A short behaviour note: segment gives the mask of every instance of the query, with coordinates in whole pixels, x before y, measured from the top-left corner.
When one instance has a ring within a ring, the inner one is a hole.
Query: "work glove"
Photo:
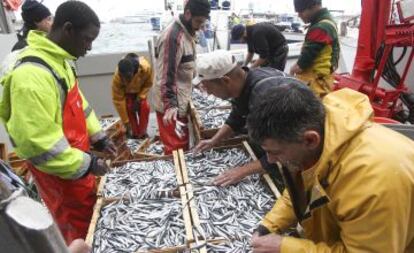
[[[113,142],[107,137],[105,137],[99,140],[94,144],[93,145],[96,150],[102,152],[107,153],[114,157],[117,155],[117,149]]]
[[[97,176],[102,176],[106,174],[106,173],[110,171],[110,169],[103,159],[99,158],[92,154],[90,154],[91,158],[90,166],[89,167],[89,171],[93,174]]]
[[[126,138],[129,139],[133,139],[134,136],[133,135],[131,127],[129,123],[128,123],[124,125],[126,132]]]
[[[260,224],[254,231],[255,234],[256,232],[259,236],[263,236],[269,234],[270,232],[266,227]]]

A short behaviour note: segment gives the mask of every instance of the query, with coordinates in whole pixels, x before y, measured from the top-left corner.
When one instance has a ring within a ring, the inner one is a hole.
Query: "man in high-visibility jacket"
[[[50,34],[32,30],[28,37],[28,46],[17,55],[17,61],[10,70],[1,78],[0,83],[4,86],[3,97],[0,103],[0,117],[4,123],[18,156],[27,160],[30,171],[34,177],[41,196],[55,220],[68,244],[76,238],[85,238],[96,199],[95,175],[104,175],[109,169],[104,161],[89,153],[91,143],[98,150],[115,153],[115,147],[106,137],[92,108],[79,90],[77,77],[72,65],[74,60],[86,54],[100,30],[99,19],[90,7],[79,1],[67,1],[58,7]]]
[[[118,63],[118,67],[114,75],[112,83],[112,97],[114,105],[125,127],[128,138],[142,138],[146,136],[150,110],[147,100],[148,93],[153,83],[153,72],[149,63],[144,57],[139,57],[134,53],[129,53]]]
[[[321,6],[322,0],[294,0],[295,10],[303,21],[310,24],[307,32],[305,38],[299,58],[296,64],[291,67],[290,72],[291,75],[296,75],[296,77],[306,83],[314,92],[318,97],[323,97],[333,90],[333,71],[337,70],[340,52],[340,46],[336,23],[335,22],[327,9]]]

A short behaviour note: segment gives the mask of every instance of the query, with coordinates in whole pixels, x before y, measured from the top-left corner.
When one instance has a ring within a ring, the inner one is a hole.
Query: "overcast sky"
[[[88,4],[96,11],[102,20],[108,20],[119,16],[132,15],[137,12],[147,9],[154,9],[154,10],[163,8],[164,0],[115,0],[117,1],[109,0],[83,0]],[[270,10],[279,13],[294,13],[293,4],[293,0],[231,0],[236,10],[248,8],[249,4],[253,4],[256,11],[265,11]],[[343,10],[348,14],[360,14],[360,8],[361,0],[323,0],[323,5],[330,9]],[[44,0],[43,3],[50,8],[53,13],[58,5],[65,0]],[[177,2],[182,0],[176,0]]]

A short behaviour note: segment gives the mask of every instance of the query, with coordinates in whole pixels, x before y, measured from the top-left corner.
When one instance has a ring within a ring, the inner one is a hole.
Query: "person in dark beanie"
[[[110,156],[116,156],[116,148],[103,131],[94,111],[79,89],[79,82],[73,63],[92,49],[92,44],[99,34],[100,22],[95,12],[83,2],[74,0],[62,3],[57,9],[53,24],[49,33],[34,30],[29,32],[27,39],[28,45],[25,49],[18,52],[14,67],[0,81],[4,89],[3,97],[0,101],[0,117],[13,141],[15,153],[27,162],[27,166],[34,178],[41,197],[57,224],[68,245],[75,239],[86,237],[96,198],[96,176],[103,176],[109,169],[104,160],[89,152],[92,146],[98,151],[106,153]]]
[[[295,76],[307,84],[315,93],[318,97],[323,97],[332,91],[333,81],[333,71],[337,70],[340,52],[340,47],[336,23],[326,8],[322,8],[322,0],[294,0],[295,10],[304,23],[310,24],[302,48],[301,53],[297,62],[290,70],[290,74]]]
[[[191,100],[192,88],[192,80],[195,75],[195,63],[196,53],[194,40],[196,31],[200,30],[209,17],[210,11],[210,4],[208,0],[187,0],[184,6],[184,12],[161,33],[155,45],[155,63],[156,77],[154,85],[151,90],[149,98],[152,109],[156,111],[160,135],[160,138],[164,145],[164,152],[168,155],[174,150],[181,148],[185,150],[189,148],[188,120],[189,104]]]
[[[264,22],[248,26],[240,24],[233,27],[231,33],[231,38],[233,42],[240,41],[238,42],[247,43],[248,51],[244,65],[248,65],[252,60],[255,53],[259,55],[259,59],[253,62],[250,68],[263,67],[271,67],[281,71],[284,71],[288,53],[288,48],[286,40],[283,35],[274,24]]]
[[[40,3],[34,0],[26,0],[22,6],[22,11],[21,15],[24,22],[22,29],[18,32],[17,36],[19,41],[13,46],[12,51],[18,50],[23,48],[27,46],[26,38],[30,30],[39,30],[45,32],[49,32],[52,24],[52,16],[50,11],[47,7]]]

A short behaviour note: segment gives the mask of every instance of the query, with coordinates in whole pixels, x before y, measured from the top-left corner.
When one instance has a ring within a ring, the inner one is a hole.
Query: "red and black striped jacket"
[[[149,99],[152,108],[156,111],[162,113],[168,109],[174,107],[178,108],[178,112],[180,117],[187,115],[189,103],[191,99],[192,83],[195,73],[195,59],[196,55],[194,38],[179,19],[175,19],[160,35],[155,46],[155,55],[156,59],[155,68],[155,82],[152,88]]]

